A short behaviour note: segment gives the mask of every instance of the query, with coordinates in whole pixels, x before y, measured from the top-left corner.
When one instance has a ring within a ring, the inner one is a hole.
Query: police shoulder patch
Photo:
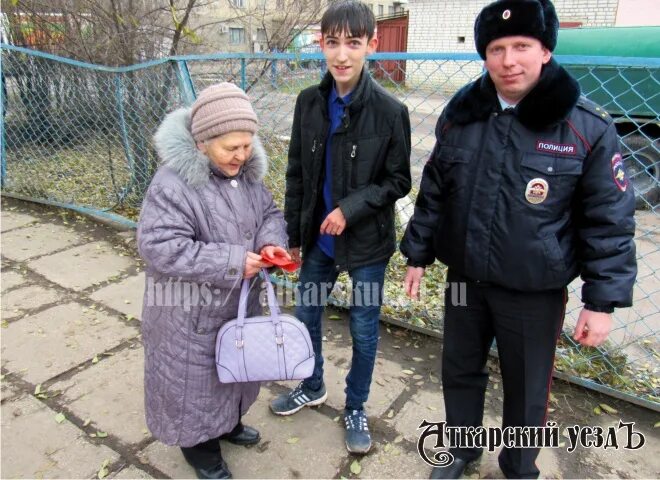
[[[583,96],[580,96],[577,103],[577,106],[586,111],[599,118],[606,123],[610,123],[612,121],[612,117],[608,114],[606,110],[597,104]]]
[[[611,160],[611,169],[614,182],[617,187],[621,192],[625,192],[627,188],[629,183],[627,175],[626,175],[621,154],[617,152],[614,155]]]

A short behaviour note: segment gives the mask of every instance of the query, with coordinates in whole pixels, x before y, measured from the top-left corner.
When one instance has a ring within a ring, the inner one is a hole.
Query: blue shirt
[[[343,97],[339,97],[334,85],[328,99],[328,112],[330,120],[330,125],[325,147],[325,177],[323,187],[324,211],[321,220],[322,222],[335,208],[332,198],[332,164],[331,151],[332,137],[340,125],[344,114],[344,109],[351,99],[352,91]],[[320,249],[330,258],[334,258],[334,235],[322,234],[318,238],[317,243]]]

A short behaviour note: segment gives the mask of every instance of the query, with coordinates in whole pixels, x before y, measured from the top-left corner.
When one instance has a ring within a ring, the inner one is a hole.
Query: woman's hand
[[[270,263],[263,261],[262,256],[257,254],[253,252],[248,251],[245,262],[244,273],[243,278],[248,279],[252,278],[259,273],[262,268],[268,268],[272,266]]]
[[[287,260],[291,261],[291,257],[289,253],[284,248],[277,246],[270,245],[265,247],[261,250],[262,256],[269,258],[281,257]]]

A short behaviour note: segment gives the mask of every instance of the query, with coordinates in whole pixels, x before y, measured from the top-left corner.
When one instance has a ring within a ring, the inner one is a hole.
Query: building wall
[[[619,5],[616,17],[616,26],[660,26],[660,2],[657,0],[619,0]]]
[[[409,0],[409,15],[408,52],[464,52],[475,53],[473,27],[475,18],[483,7],[491,2],[487,0]],[[458,80],[474,78],[480,74],[482,67],[481,62],[461,63],[454,62],[437,65],[428,62],[411,62],[407,81],[416,85],[425,84],[431,85],[444,84],[448,92],[455,91]],[[561,22],[577,22],[585,26],[614,26],[619,0],[555,0],[554,4]],[[659,0],[649,0],[657,3]]]

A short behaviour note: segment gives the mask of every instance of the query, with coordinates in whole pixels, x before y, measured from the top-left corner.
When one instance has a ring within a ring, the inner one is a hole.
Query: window
[[[266,30],[262,28],[258,28],[257,31],[257,42],[262,43],[266,43],[267,41],[267,39]]]
[[[466,37],[464,36],[458,36],[457,38],[457,42],[461,44],[464,44],[466,39]]]
[[[234,7],[243,8],[245,7],[245,0],[231,0],[231,2]]]
[[[384,14],[384,6],[382,5],[378,5],[378,15],[381,16]]]
[[[388,15],[389,13],[391,15],[395,13],[395,9],[394,6],[388,6]]]
[[[235,45],[245,44],[245,30],[242,28],[230,28],[230,44]]]

